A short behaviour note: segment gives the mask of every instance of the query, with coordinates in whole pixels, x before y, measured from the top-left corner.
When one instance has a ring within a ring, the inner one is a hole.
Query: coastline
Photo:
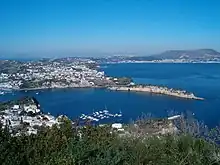
[[[69,87],[63,86],[65,87],[59,86],[61,87],[46,87],[28,88],[24,88],[20,89],[16,88],[10,90],[17,91],[34,91],[52,89],[97,89],[105,89],[117,91],[140,92],[144,92],[156,94],[160,94],[169,96],[182,98],[186,99],[201,100],[205,100],[204,98],[195,96],[193,93],[186,93],[186,91],[171,89],[165,87],[155,86],[79,86]]]
[[[108,87],[96,86],[90,86],[92,87],[86,86],[84,87],[82,86],[78,87],[44,87],[30,88],[24,88],[20,89],[14,88],[10,90],[17,91],[33,91],[37,90],[35,91],[40,90],[55,89],[71,89],[80,88],[78,89],[82,88],[80,89],[93,88],[102,88],[106,89]]]

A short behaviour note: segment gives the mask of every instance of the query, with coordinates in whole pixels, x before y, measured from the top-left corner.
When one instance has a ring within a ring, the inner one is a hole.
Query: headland
[[[204,98],[198,97],[193,94],[194,93],[189,93],[183,90],[178,90],[170,88],[170,89],[166,87],[155,86],[151,85],[133,85],[131,86],[126,86],[114,87],[110,87],[108,88],[109,90],[124,91],[142,92],[147,92],[151,93],[167,95],[177,97],[189,99],[202,100],[204,100]]]

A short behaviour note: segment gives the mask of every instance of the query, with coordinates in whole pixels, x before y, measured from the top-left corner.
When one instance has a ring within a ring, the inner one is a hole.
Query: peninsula
[[[162,94],[171,96],[183,98],[190,99],[200,100],[204,100],[204,98],[198,97],[196,97],[193,93],[189,93],[183,90],[178,90],[170,88],[170,89],[166,87],[155,86],[151,85],[132,85],[130,86],[111,87],[107,88],[110,90],[123,91],[127,91],[142,92],[146,92],[158,94]]]

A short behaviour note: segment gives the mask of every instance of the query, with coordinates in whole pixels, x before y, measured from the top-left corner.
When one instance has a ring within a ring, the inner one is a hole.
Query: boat
[[[4,95],[5,94],[2,90],[2,92],[0,92],[0,95]]]
[[[38,93],[37,91],[36,95],[40,94]]]
[[[115,114],[114,117],[121,117],[123,115],[121,114]]]
[[[100,119],[94,118],[93,119],[93,120],[98,122],[99,120]]]
[[[103,110],[104,113],[108,113],[110,111],[106,110]]]
[[[174,116],[168,117],[168,120],[174,120],[182,117],[180,116],[182,115],[176,115]]]

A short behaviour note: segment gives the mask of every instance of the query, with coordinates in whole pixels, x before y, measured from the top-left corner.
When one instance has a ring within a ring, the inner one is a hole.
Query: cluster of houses
[[[32,134],[36,134],[40,127],[45,126],[51,127],[51,126],[55,124],[59,124],[59,123],[58,119],[53,116],[49,114],[43,114],[40,109],[39,105],[36,104],[33,100],[29,100],[27,103],[21,104],[16,104],[7,106],[6,109],[0,111],[0,121],[2,125],[3,128],[7,127],[12,135],[16,136],[21,134],[22,133],[28,135]]]
[[[23,69],[22,71],[18,71],[15,73],[0,73],[0,89],[16,89],[28,87],[24,86],[24,82],[28,82],[31,84],[30,88],[52,88],[73,87],[90,87],[95,86],[97,81],[101,82],[106,79],[103,71],[97,71],[96,69],[92,69],[81,63],[73,63],[75,62],[65,64],[65,63],[54,62],[50,63],[43,63],[38,62],[34,63],[21,63]],[[17,67],[20,68],[22,67]]]

